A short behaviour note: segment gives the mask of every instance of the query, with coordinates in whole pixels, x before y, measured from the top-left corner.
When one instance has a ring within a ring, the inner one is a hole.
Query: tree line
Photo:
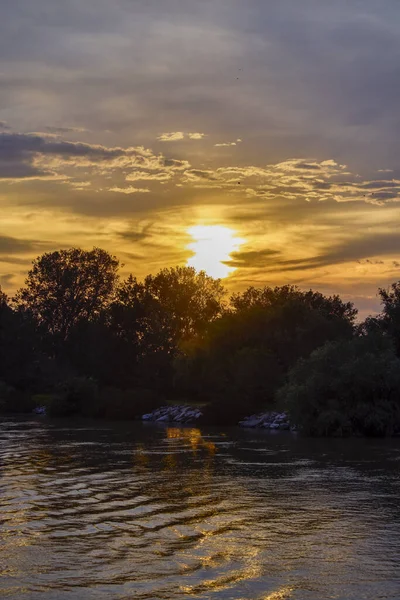
[[[116,257],[98,247],[88,251],[73,248],[43,254],[34,261],[23,286],[12,299],[0,291],[0,406],[4,412],[29,411],[36,405],[45,404],[52,415],[78,414],[112,418],[132,418],[169,400],[204,404],[205,418],[214,423],[232,423],[249,413],[276,407],[288,410],[292,419],[304,433],[312,435],[390,435],[400,431],[400,282],[378,291],[382,304],[381,313],[358,324],[356,308],[336,295],[328,296],[313,290],[304,291],[293,285],[249,289],[229,295],[220,281],[190,267],[167,268],[139,280],[133,274],[124,280],[119,276],[120,264]]]

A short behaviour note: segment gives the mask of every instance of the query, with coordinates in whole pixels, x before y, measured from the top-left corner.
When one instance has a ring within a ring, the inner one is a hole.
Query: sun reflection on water
[[[196,453],[199,448],[203,448],[207,450],[210,455],[216,454],[217,448],[214,443],[204,439],[201,433],[200,429],[194,428],[179,428],[173,427],[171,428],[167,428],[167,437],[170,441],[174,439],[187,441],[190,443],[193,453]]]

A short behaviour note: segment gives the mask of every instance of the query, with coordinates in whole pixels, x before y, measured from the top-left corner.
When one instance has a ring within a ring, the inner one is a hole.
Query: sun
[[[233,252],[237,251],[244,242],[241,238],[236,237],[236,232],[228,227],[216,225],[197,225],[188,229],[188,232],[194,241],[187,246],[194,254],[187,262],[188,266],[192,266],[198,271],[203,270],[209,275],[215,278],[225,278],[236,269],[224,263],[229,261]]]

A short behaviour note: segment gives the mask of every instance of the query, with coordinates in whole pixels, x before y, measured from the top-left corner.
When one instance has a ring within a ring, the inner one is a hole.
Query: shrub
[[[96,416],[101,416],[112,419],[125,419],[130,420],[138,418],[143,414],[161,406],[165,403],[165,399],[156,392],[152,390],[139,388],[128,390],[123,390],[108,387],[110,388],[105,388],[101,391],[99,405],[101,414]]]
[[[86,414],[92,411],[98,400],[98,387],[96,381],[90,378],[80,377],[74,377],[60,383],[56,388],[55,393],[47,396],[48,400],[46,404],[48,410],[48,414],[52,416],[67,416],[75,414]]]
[[[15,390],[2,381],[0,381],[0,410],[4,410],[8,403],[12,395]]]
[[[373,436],[392,435],[400,426],[400,363],[389,341],[381,336],[371,335],[346,341],[328,343],[311,354],[310,358],[299,361],[289,374],[287,383],[278,391],[277,400],[286,406],[290,413],[291,419],[305,434],[324,436],[358,434]]]

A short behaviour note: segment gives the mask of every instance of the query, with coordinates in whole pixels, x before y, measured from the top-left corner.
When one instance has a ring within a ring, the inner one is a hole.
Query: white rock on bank
[[[202,411],[188,406],[184,405],[180,406],[162,407],[155,410],[151,413],[144,414],[142,417],[142,421],[154,421],[162,423],[172,422],[183,423],[193,422],[202,416]]]
[[[274,412],[270,412],[261,414],[252,415],[241,421],[239,424],[241,427],[254,428],[261,428],[273,430],[289,430],[294,431],[294,430],[290,423],[288,415],[284,412],[280,413]]]

